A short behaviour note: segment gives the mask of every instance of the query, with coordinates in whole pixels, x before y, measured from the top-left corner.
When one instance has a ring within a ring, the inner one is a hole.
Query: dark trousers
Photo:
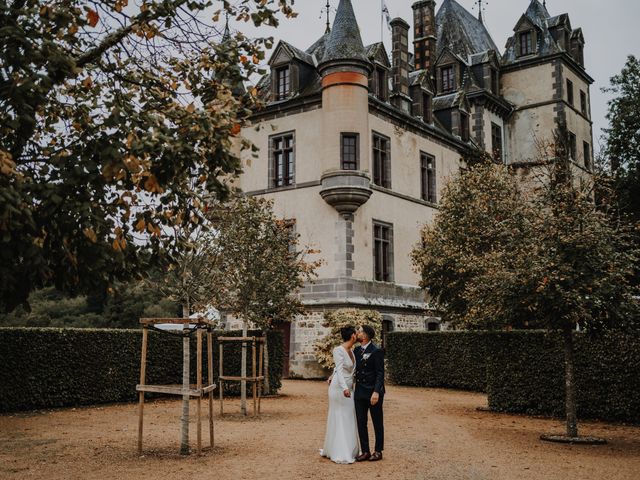
[[[384,448],[383,403],[384,395],[380,395],[378,403],[374,406],[371,405],[370,398],[362,399],[355,399],[355,406],[358,431],[362,453],[371,453],[369,445],[368,428],[368,413],[370,412],[374,429],[375,437],[375,452],[382,452]]]

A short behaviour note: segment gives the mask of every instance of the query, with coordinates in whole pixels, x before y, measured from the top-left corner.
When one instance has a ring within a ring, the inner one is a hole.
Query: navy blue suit
[[[383,452],[384,446],[383,403],[385,390],[384,385],[384,351],[371,342],[363,352],[361,345],[354,350],[356,363],[355,370],[355,378],[356,384],[354,398],[361,449],[363,453],[370,453],[367,422],[370,411],[375,434],[375,452]],[[373,407],[370,402],[373,392],[379,393],[378,403]]]

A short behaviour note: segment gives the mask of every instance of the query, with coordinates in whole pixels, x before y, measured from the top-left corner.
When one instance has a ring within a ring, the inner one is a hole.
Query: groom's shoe
[[[356,457],[356,461],[359,462],[366,461],[370,459],[371,455],[369,452],[366,452]]]
[[[382,460],[382,453],[380,452],[375,452],[370,456],[369,461],[377,461]]]

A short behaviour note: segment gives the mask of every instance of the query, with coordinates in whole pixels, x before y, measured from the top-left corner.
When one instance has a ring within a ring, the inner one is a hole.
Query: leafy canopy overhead
[[[106,288],[114,279],[130,277],[134,272],[144,272],[148,258],[146,248],[171,247],[171,227],[202,221],[205,196],[225,197],[230,189],[224,181],[240,172],[237,148],[250,146],[236,138],[254,103],[255,90],[233,96],[258,66],[271,39],[249,39],[239,33],[220,42],[219,17],[225,13],[239,21],[277,26],[279,16],[294,16],[287,0],[245,0],[238,2],[167,0],[132,2],[125,0],[42,2],[31,0],[14,0],[0,5],[0,50],[0,236],[0,309],[9,310],[26,301],[30,291],[47,284],[72,293]]]

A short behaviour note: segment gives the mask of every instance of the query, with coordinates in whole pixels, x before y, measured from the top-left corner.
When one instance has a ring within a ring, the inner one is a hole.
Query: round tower
[[[350,0],[341,0],[327,42],[324,55],[317,66],[322,79],[322,104],[323,118],[322,133],[325,143],[324,174],[322,178],[323,189],[320,195],[343,216],[350,216],[371,196],[370,181],[367,172],[371,171],[369,163],[370,138],[368,117],[369,113],[368,84],[372,65],[368,59],[362,42],[360,32]],[[345,151],[348,151],[348,161],[345,161]]]

